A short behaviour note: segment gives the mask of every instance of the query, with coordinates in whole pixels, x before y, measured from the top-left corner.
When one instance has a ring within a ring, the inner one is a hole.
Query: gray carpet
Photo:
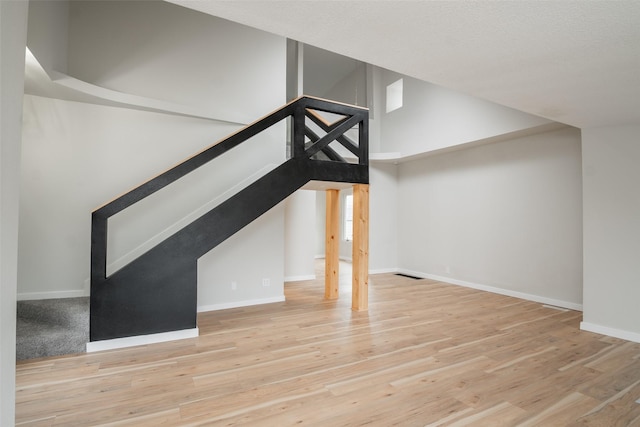
[[[21,301],[17,302],[17,318],[16,359],[20,360],[79,353],[83,353],[89,338],[89,297],[73,298]]]

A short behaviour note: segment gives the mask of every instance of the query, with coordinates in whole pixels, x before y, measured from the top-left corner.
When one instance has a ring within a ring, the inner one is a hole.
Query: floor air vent
[[[421,280],[423,278],[401,273],[395,273],[395,275],[400,276],[417,280]]]

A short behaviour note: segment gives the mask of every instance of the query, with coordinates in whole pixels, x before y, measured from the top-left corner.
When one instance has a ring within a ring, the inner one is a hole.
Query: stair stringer
[[[298,158],[294,158],[287,161],[151,249],[127,265],[102,280],[91,280],[90,341],[97,341],[196,328],[197,302],[197,260],[211,250],[283,200],[312,179],[331,179],[323,177],[314,161]]]

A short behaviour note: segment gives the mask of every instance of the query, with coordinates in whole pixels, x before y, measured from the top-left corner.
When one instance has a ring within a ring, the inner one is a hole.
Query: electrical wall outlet
[[[270,279],[266,278],[263,278],[262,283],[263,287],[269,287],[270,285]]]
[[[231,282],[231,289],[235,291],[237,288],[237,282],[233,281],[235,282]]]

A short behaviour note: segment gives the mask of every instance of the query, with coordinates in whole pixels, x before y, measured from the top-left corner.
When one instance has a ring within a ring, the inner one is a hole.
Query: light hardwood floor
[[[339,301],[323,301],[324,286],[321,280],[286,284],[287,302],[200,314],[199,318],[200,338],[120,350],[24,362],[17,365],[17,424],[23,426],[81,426],[240,425],[273,426],[307,425],[322,426],[364,425],[383,426],[640,426],[640,345],[578,330],[581,313],[547,308],[540,304],[427,280],[415,280],[388,274],[371,276],[369,312],[352,312],[349,281],[343,281]]]

